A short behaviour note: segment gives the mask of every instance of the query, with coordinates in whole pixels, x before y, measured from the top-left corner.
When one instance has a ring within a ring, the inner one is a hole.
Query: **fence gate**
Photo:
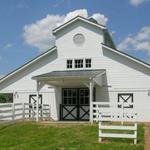
[[[37,102],[36,98],[37,100],[37,95],[29,95],[29,104],[33,104],[31,105],[29,105],[29,109],[30,107],[29,112],[29,117],[34,117],[36,113],[36,108]],[[39,115],[43,114],[42,113],[42,95],[39,95]],[[32,110],[33,112],[34,113],[31,112]]]

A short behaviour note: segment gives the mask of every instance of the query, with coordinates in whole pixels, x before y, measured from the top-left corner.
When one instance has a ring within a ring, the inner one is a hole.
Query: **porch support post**
[[[36,122],[40,121],[39,120],[39,81],[37,81],[37,85],[35,86],[37,86],[36,93],[36,101],[37,99],[36,104]]]
[[[90,79],[90,83],[89,87],[90,93],[90,122],[93,123],[93,88],[94,84],[93,86],[93,81],[94,80]]]

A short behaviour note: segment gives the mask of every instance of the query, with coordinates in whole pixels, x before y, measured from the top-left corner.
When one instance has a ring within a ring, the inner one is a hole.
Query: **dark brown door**
[[[60,106],[60,120],[71,120],[78,121],[89,120],[89,89],[87,88],[66,88],[62,89],[62,104]]]

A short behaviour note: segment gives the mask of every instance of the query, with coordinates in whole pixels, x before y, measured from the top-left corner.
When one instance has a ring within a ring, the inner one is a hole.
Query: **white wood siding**
[[[65,30],[57,34],[56,39],[56,45],[58,50],[58,54],[59,58],[76,58],[95,57],[101,54],[101,44],[99,44],[103,42],[103,34],[100,28],[92,28],[94,27],[90,25],[83,22],[76,22],[71,26],[69,27]],[[73,40],[74,35],[78,34],[79,32],[85,36],[85,42],[82,44],[84,45],[79,46],[74,43]]]
[[[139,112],[139,121],[150,121],[150,96],[148,96],[148,90],[150,90],[150,69],[147,68],[129,59],[107,50],[108,49],[102,49],[103,36],[102,31],[98,28],[82,22],[78,22],[57,34],[56,41],[57,50],[40,59],[37,63],[34,63],[5,81],[0,84],[0,93],[7,92],[19,93],[19,98],[14,98],[15,102],[28,102],[29,93],[34,93],[36,90],[36,82],[30,78],[34,76],[53,71],[58,70],[66,70],[66,59],[71,58],[92,58],[92,69],[106,69],[106,76],[103,76],[103,87],[96,87],[96,101],[112,101],[116,102],[118,93],[134,93],[134,107]],[[52,117],[57,120],[59,117],[59,105],[61,102],[61,87],[52,90],[48,84],[47,86],[43,87],[41,91],[44,100],[52,105]],[[73,36],[78,33],[82,33],[85,37],[85,42],[82,46],[78,46],[73,43]]]

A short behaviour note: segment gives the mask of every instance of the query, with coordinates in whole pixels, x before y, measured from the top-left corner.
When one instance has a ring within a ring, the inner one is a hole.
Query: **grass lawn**
[[[30,122],[18,122],[20,123],[10,124],[5,124],[0,125],[0,150],[144,150],[144,130],[142,125],[138,126],[138,143],[137,145],[133,145],[133,140],[123,139],[112,139],[106,140],[102,143],[98,143],[98,129],[97,124],[92,125],[88,124],[52,124],[48,125],[38,124]]]

